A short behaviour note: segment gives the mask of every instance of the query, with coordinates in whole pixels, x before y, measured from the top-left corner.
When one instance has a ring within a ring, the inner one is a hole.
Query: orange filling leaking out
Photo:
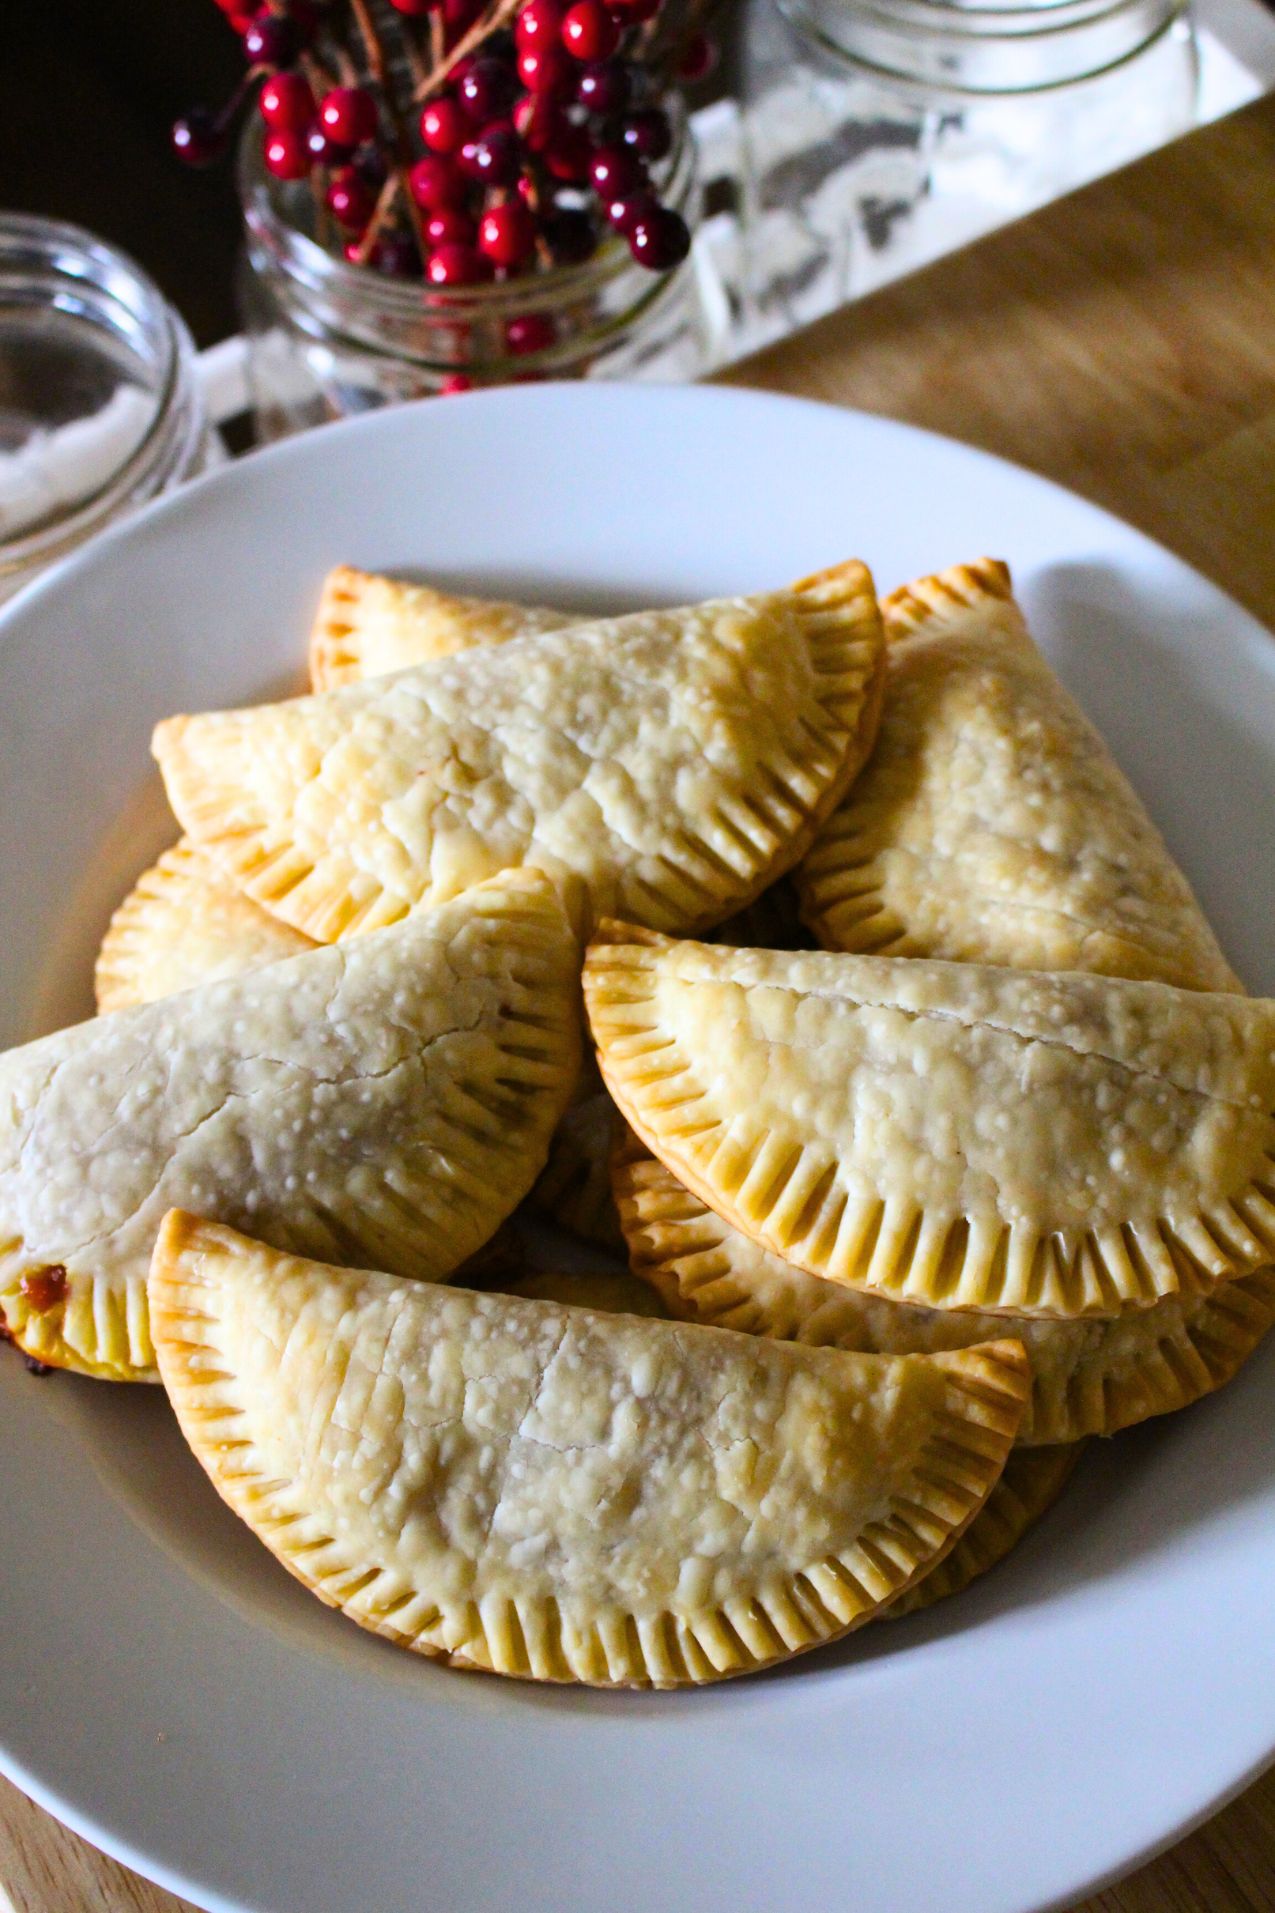
[[[65,1300],[68,1278],[66,1268],[59,1263],[29,1271],[22,1276],[19,1286],[20,1293],[34,1311],[44,1314],[59,1308]]]

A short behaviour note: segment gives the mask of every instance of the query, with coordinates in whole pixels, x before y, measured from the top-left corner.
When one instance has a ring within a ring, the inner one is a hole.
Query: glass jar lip
[[[979,48],[1002,46],[1006,53],[1056,47],[1074,54],[1087,34],[1096,37],[1105,27],[1150,12],[1147,28],[1130,36],[1126,44],[1096,61],[1074,60],[1056,75],[1006,80],[993,84],[969,84],[901,57],[893,62],[835,37],[807,0],[773,0],[777,10],[798,34],[814,42],[824,53],[850,67],[923,92],[927,99],[949,99],[953,102],[1024,97],[1056,91],[1115,72],[1135,60],[1191,16],[1191,0],[1163,0],[1157,9],[1145,0],[1042,0],[1040,7],[1014,0],[1007,6],[968,5],[952,0],[858,0],[853,10],[861,29],[876,30],[892,41],[895,54],[912,45],[932,58],[955,58]]]
[[[144,390],[153,407],[146,429],[112,473],[63,515],[13,539],[0,538],[0,579],[41,565],[106,521],[130,498],[159,490],[175,472],[187,470],[203,437],[205,418],[194,370],[196,351],[187,327],[148,274],[128,254],[74,223],[5,211],[0,214],[0,312],[5,308],[5,277],[20,270],[47,274],[51,288],[64,281],[82,291],[93,290],[143,327],[155,347],[155,382]]]
[[[249,122],[240,143],[238,165],[241,202],[250,236],[267,247],[273,263],[299,288],[348,295],[351,301],[369,304],[381,318],[408,323],[422,319],[504,318],[551,310],[598,289],[636,267],[626,242],[615,233],[605,233],[594,255],[580,264],[457,289],[428,287],[420,280],[399,279],[347,261],[319,244],[286,215],[283,189],[265,170],[258,128]],[[693,185],[693,141],[685,112],[673,104],[675,146],[662,170],[662,194],[679,208]],[[649,275],[654,289],[676,274]],[[646,294],[634,306],[647,303]]]

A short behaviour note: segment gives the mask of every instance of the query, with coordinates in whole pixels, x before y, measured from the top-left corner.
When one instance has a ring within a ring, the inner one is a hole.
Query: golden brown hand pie
[[[100,949],[95,970],[95,994],[99,1013],[134,1007],[200,984],[243,973],[316,947],[311,939],[290,928],[236,889],[209,858],[184,838],[144,872],[112,917]]]
[[[613,924],[602,926],[585,960],[584,992],[603,1077],[622,1112],[647,1146],[728,1222],[808,1273],[930,1307],[986,1309],[1039,1316],[1111,1315],[1255,1271],[1275,1258],[1275,1003],[1076,973],[1050,974],[916,959],[729,950]]]
[[[279,705],[171,720],[157,728],[155,748],[174,807],[188,832],[249,895],[304,933],[325,941],[377,927],[457,894],[496,869],[530,864],[554,875],[586,916],[615,908],[662,927],[711,925],[752,899],[797,859],[870,750],[878,716],[882,650],[879,616],[867,570],[851,562],[779,593],[589,623],[468,652],[386,678]]]
[[[983,1574],[1000,1563],[1055,1502],[1068,1481],[1083,1448],[1083,1442],[1059,1448],[1018,1448],[1011,1454],[993,1492],[973,1523],[943,1560],[920,1581],[885,1609],[883,1618],[893,1620],[922,1610],[962,1591]]]
[[[342,1262],[377,1259],[403,1274],[440,1279],[483,1243],[534,1181],[579,1067],[577,948],[552,887],[535,873],[511,873],[351,949],[319,949],[251,973],[66,1029],[0,1056],[0,1310],[9,1333],[35,1358],[116,1379],[145,1377],[154,1365],[144,1294],[147,1263],[162,1215],[176,1202],[191,1203],[281,1245]]]
[[[420,1652],[507,1674],[609,1685],[673,1685],[746,1672],[837,1637],[864,1622],[943,1554],[987,1500],[1013,1440],[1028,1383],[1021,1344],[1002,1341],[952,1355],[876,1358],[331,1268],[282,1255],[225,1228],[175,1213],[164,1222],[148,1285],[161,1372],[186,1438],[221,1494],[298,1578],[363,1625]]]
[[[1078,969],[1226,992],[1239,988],[1195,899],[1154,825],[1093,727],[1052,673],[1027,632],[1004,565],[984,559],[919,581],[886,599],[887,687],[882,725],[871,763],[819,835],[798,875],[804,915],[826,948],[937,957],[1034,969]]]
[[[1020,1445],[1072,1444],[1087,1436],[1110,1435],[1153,1416],[1175,1412],[1230,1381],[1275,1321],[1275,1269],[1268,1267],[1200,1294],[1169,1297],[1148,1309],[1127,1311],[1114,1318],[1061,1321],[917,1307],[806,1274],[725,1223],[628,1132],[614,1153],[612,1168],[617,1205],[634,1273],[657,1289],[671,1314],[679,1319],[804,1342],[878,1353],[936,1352],[1010,1333],[1024,1343],[1031,1364],[1032,1391],[1018,1437]]]
[[[579,620],[576,614],[491,600],[456,596],[343,565],[328,573],[308,648],[311,682],[316,692],[394,672],[480,645],[493,645],[534,632],[559,629]]]

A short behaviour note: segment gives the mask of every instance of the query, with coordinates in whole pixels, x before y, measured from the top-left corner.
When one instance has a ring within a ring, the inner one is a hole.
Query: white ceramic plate
[[[19,1784],[116,1856],[210,1907],[266,1913],[776,1913],[801,1904],[871,1913],[1018,1913],[1067,1900],[1175,1836],[1275,1753],[1275,1430],[1272,1347],[1218,1398],[1090,1453],[1066,1498],[1001,1571],[934,1615],[874,1629],[768,1676],[674,1696],[612,1696],[455,1674],[374,1641],[311,1599],[222,1506],[179,1442],[160,1392],[27,1375],[16,1356],[0,1362],[0,1762]],[[1038,635],[1148,801],[1250,987],[1275,991],[1275,643],[1218,591],[1131,530],[1045,483],[961,447],[861,416],[722,389],[530,388],[397,410],[301,438],[216,474],[107,538],[14,605],[0,624],[0,1041],[15,1041],[87,1011],[91,956],[111,903],[168,833],[146,766],[150,725],[164,714],[252,699],[295,679],[320,576],[334,562],[422,570],[492,594],[621,606],[765,588],[853,553],[870,559],[882,587],[988,550],[1011,561]]]

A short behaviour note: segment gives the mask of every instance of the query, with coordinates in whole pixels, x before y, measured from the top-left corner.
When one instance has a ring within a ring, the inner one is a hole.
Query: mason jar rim
[[[833,9],[822,0],[773,0],[776,7],[793,28],[833,58],[895,82],[909,83],[951,100],[1026,97],[1101,78],[1136,59],[1190,17],[1190,0],[1039,0],[1011,0],[1009,5],[960,4],[960,0],[841,0],[835,16],[844,36],[832,30]],[[959,61],[998,50],[1005,56],[1000,78],[981,83],[959,73]],[[1058,52],[1057,70],[1044,73],[1039,69],[1052,49]],[[1023,70],[1004,77],[1016,61]]]

